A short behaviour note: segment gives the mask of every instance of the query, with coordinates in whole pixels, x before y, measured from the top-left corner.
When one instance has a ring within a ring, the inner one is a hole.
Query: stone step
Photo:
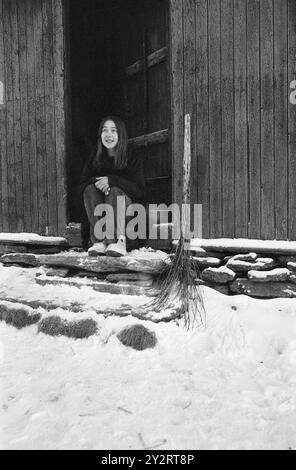
[[[254,271],[252,270],[248,272],[248,278],[253,281],[262,282],[280,282],[289,281],[290,273],[290,271],[286,268],[277,268],[270,271]]]
[[[217,284],[224,284],[226,283],[234,280],[236,276],[235,272],[225,266],[221,266],[220,268],[207,268],[202,272],[201,277],[204,282],[212,284],[214,283]]]
[[[49,277],[45,275],[37,276],[35,280],[37,284],[44,286],[49,285],[64,286],[85,287],[89,287],[97,291],[111,294],[134,295],[144,295],[150,297],[155,297],[159,292],[158,290],[147,287],[135,285],[131,283],[112,283],[105,281],[98,281],[91,279],[87,279],[71,277],[72,278]]]
[[[48,245],[53,246],[51,245],[58,246],[67,246],[67,240],[62,237],[55,237],[43,236],[33,233],[6,233],[0,232],[0,245],[10,244],[31,245],[42,245],[46,246]]]
[[[254,281],[247,279],[240,279],[240,278],[230,283],[230,290],[237,294],[244,294],[252,297],[261,298],[296,298],[296,284],[291,283],[287,282],[267,282],[265,283]]]
[[[23,253],[16,253],[0,256],[1,263],[18,263],[33,266],[38,266],[42,265],[60,267],[83,269],[87,271],[114,273],[122,271],[130,271],[141,272],[151,274],[158,274],[170,262],[168,256],[164,253],[153,255],[149,259],[149,253],[146,257],[138,256],[113,257],[109,256],[91,257],[86,253],[79,253],[71,251],[58,254],[46,255],[36,255]]]

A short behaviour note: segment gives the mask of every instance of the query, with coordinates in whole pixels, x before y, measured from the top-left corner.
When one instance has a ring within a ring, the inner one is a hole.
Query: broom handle
[[[183,169],[183,201],[182,201],[184,205],[182,209],[182,233],[184,240],[189,242],[190,224],[190,179],[191,157],[191,138],[190,119],[190,115],[186,113],[185,118],[184,146]]]

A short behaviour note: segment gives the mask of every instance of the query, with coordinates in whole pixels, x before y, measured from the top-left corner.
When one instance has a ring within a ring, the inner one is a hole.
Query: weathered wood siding
[[[3,103],[0,106],[0,231],[18,232],[23,231],[51,235],[63,235],[66,224],[65,155],[65,51],[64,4],[62,0],[0,0],[0,80],[4,85]]]
[[[192,157],[193,161],[191,202],[203,204],[203,237],[242,237],[272,239],[296,239],[296,105],[291,104],[289,100],[291,81],[296,79],[296,0],[170,0],[171,59],[172,77],[173,199],[180,201],[182,178],[183,126],[183,116],[189,112],[192,118]]]

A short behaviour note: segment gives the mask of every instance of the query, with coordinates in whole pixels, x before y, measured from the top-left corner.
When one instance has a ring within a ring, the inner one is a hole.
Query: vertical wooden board
[[[296,179],[296,130],[295,126],[296,120],[296,105],[291,103],[289,99],[288,110],[288,148],[289,170],[289,239],[296,240],[296,187],[295,183]],[[288,60],[288,82],[289,84],[296,79],[296,2],[293,0],[288,0],[288,53],[289,51]],[[290,93],[293,91],[289,89]]]
[[[53,57],[53,33],[52,4],[48,1],[42,1],[42,8],[43,29],[42,40],[42,46],[44,53],[43,57],[45,98],[45,137],[47,188],[48,218],[48,235],[54,235],[58,233],[57,212],[57,174],[56,163],[55,140],[55,123],[54,100],[54,77],[53,72],[54,68]]]
[[[261,46],[261,189],[261,205],[262,209],[261,216],[261,238],[266,239],[274,239],[275,234],[274,217],[274,204],[275,200],[274,193],[274,130],[273,126],[274,112],[273,89],[273,0],[260,0],[260,7]]]
[[[9,207],[8,203],[7,166],[6,137],[7,133],[6,126],[6,110],[7,96],[6,89],[5,60],[4,62],[5,52],[4,21],[4,15],[3,0],[0,0],[0,80],[3,84],[4,89],[3,92],[3,104],[0,104],[0,180],[1,184],[0,191],[0,206],[1,210],[0,217],[0,231],[6,232],[9,230],[8,217],[8,213]]]
[[[35,93],[35,84],[36,80],[35,75],[35,57],[34,50],[35,46],[34,35],[34,19],[33,2],[29,1],[23,3],[25,4],[26,26],[27,46],[26,50],[27,58],[27,85],[28,107],[28,115],[29,137],[28,145],[29,149],[29,166],[31,189],[31,204],[32,226],[32,231],[38,234],[39,230],[38,194],[38,183],[37,162],[36,131],[36,127],[35,104],[36,100]]]
[[[56,144],[55,149],[56,153],[57,175],[57,205],[58,227],[58,235],[63,236],[65,232],[67,222],[66,213],[67,196],[66,191],[66,143],[65,94],[65,57],[64,4],[63,0],[52,0],[53,16],[53,46],[54,68],[54,81],[55,103],[55,128]]]
[[[14,153],[14,172],[16,191],[15,201],[16,207],[16,231],[20,232],[24,231],[24,206],[23,201],[24,197],[23,192],[23,179],[22,156],[22,142],[21,119],[20,85],[20,75],[19,52],[19,42],[17,4],[16,0],[11,0],[10,20],[12,44],[12,55],[11,59],[12,75],[13,101],[13,114],[14,118],[13,125]]]
[[[210,175],[209,170],[210,166],[209,155],[209,129],[208,125],[209,119],[209,95],[208,82],[209,78],[208,61],[208,0],[200,0],[196,5],[196,85],[197,89],[196,94],[196,130],[197,152],[197,172],[198,176],[197,181],[198,203],[202,205],[202,228],[203,238],[210,237],[210,229],[209,225],[210,217],[210,202],[209,198],[210,192]]]
[[[14,108],[13,104],[14,100],[13,79],[13,69],[12,65],[13,45],[14,38],[12,37],[11,16],[12,15],[11,8],[11,2],[7,0],[3,1],[3,7],[4,17],[3,15],[5,46],[4,50],[6,91],[6,140],[7,171],[8,202],[8,219],[9,231],[13,232],[17,231],[16,193],[16,186],[14,154]]]
[[[35,103],[36,115],[36,137],[37,159],[38,191],[39,234],[46,235],[47,233],[48,222],[47,193],[46,155],[45,111],[44,66],[43,68],[44,60],[43,58],[44,52],[42,45],[43,29],[42,6],[43,0],[37,0],[33,2],[34,20],[34,35],[35,45],[34,49],[35,59],[35,93],[36,99]]]
[[[183,82],[183,61],[184,57],[183,42],[183,0],[170,0],[170,50],[171,72],[171,117],[172,126],[171,131],[172,137],[172,180],[173,202],[178,203],[182,203],[182,173],[183,151],[184,128],[183,119],[184,114],[183,99],[184,95]]]
[[[141,76],[137,74],[131,77],[126,80],[126,102],[128,114],[128,133],[129,137],[134,137],[142,134],[143,132],[142,125],[143,127],[143,98],[142,100],[143,92],[143,80]]]
[[[24,2],[17,2],[18,29],[19,43],[19,69],[20,99],[21,121],[21,154],[22,176],[23,212],[23,226],[25,232],[32,232],[32,222],[31,217],[32,213],[31,198],[31,186],[30,163],[29,134],[33,129],[29,129],[28,112],[28,84],[27,61],[27,44],[26,23],[27,21]]]
[[[188,0],[184,2],[183,10],[184,22],[184,107],[184,115],[189,114],[190,116],[191,128],[191,158],[190,183],[191,223],[191,232],[194,228],[193,225],[194,207],[193,205],[197,203],[197,156],[196,133],[196,49],[196,37],[195,39],[196,29],[195,0]]]
[[[260,238],[261,217],[260,196],[261,192],[260,187],[261,183],[260,142],[261,117],[260,108],[260,14],[260,0],[247,0],[247,68],[248,72],[247,81],[247,97],[248,119],[248,140],[249,162],[249,223],[248,238]]]
[[[223,237],[234,237],[235,233],[235,212],[234,189],[235,163],[234,156],[234,104],[233,100],[234,94],[234,79],[234,65],[233,56],[234,52],[233,45],[233,0],[225,0],[221,2],[221,100],[222,122],[222,168],[223,190],[222,196],[223,206]]]
[[[222,169],[221,148],[222,144],[221,137],[221,53],[221,45],[220,0],[210,0],[208,3],[208,16],[209,20],[208,24],[209,46],[209,113],[210,157],[210,237],[222,237]]]
[[[275,163],[275,233],[276,239],[287,239],[288,233],[287,229],[288,205],[288,176],[287,167],[288,163],[287,156],[287,130],[288,126],[287,117],[287,107],[288,99],[287,92],[288,88],[287,77],[287,0],[274,0],[274,127],[275,137],[274,141]]]
[[[248,162],[247,139],[247,100],[246,96],[247,80],[246,59],[247,55],[246,46],[246,4],[245,0],[234,0],[234,77],[235,99],[235,207],[236,237],[247,237],[248,233],[248,216],[249,212],[248,205]]]

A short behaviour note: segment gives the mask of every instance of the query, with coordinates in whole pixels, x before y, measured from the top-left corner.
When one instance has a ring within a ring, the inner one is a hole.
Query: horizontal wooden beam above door
[[[147,67],[149,68],[158,64],[166,60],[167,56],[167,48],[166,46],[152,53],[147,56]],[[125,72],[127,77],[133,76],[134,75],[143,70],[144,66],[143,60],[139,60],[127,67],[126,66]]]
[[[139,136],[129,139],[129,144],[132,146],[140,146],[140,147],[158,144],[164,143],[168,141],[168,137],[169,131],[168,129],[164,129],[159,131]]]
[[[162,181],[171,179],[171,175],[164,175],[166,176],[161,176],[155,177],[145,178],[145,180],[148,184],[151,183],[156,182],[160,182]]]

